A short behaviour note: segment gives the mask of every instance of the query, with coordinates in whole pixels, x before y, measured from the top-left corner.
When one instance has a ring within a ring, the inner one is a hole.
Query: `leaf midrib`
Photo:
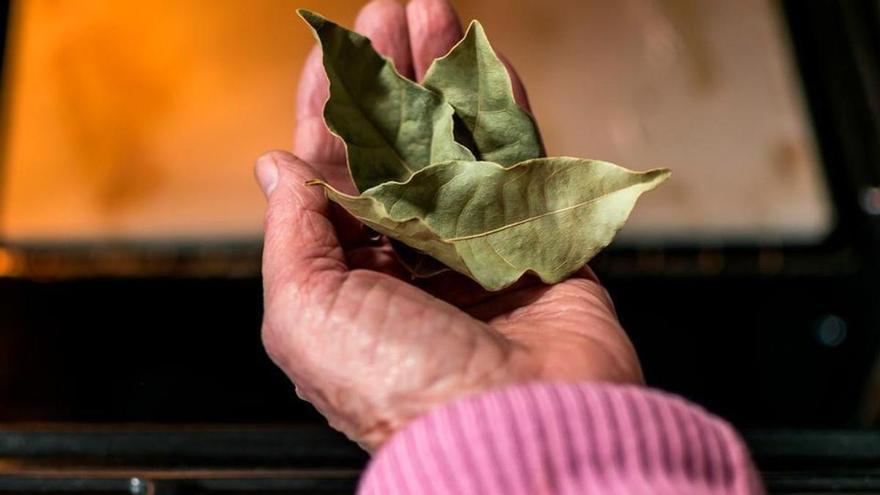
[[[569,211],[597,202],[612,195],[627,190],[634,185],[628,185],[628,186],[608,192],[594,198],[572,205],[560,209],[547,212],[520,220],[515,222],[492,229],[488,231],[465,236],[443,239],[444,242],[455,243],[487,236],[534,221],[538,220],[545,217],[563,213]]]

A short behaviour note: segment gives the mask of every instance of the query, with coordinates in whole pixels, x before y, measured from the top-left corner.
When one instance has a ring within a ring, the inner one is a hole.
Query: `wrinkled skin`
[[[268,197],[263,264],[265,308],[262,336],[267,353],[295,384],[299,396],[313,404],[335,427],[368,450],[374,450],[408,422],[433,407],[464,396],[507,384],[531,381],[602,381],[642,383],[641,371],[634,349],[618,322],[610,299],[588,267],[561,284],[547,286],[530,277],[499,293],[488,293],[465,277],[450,272],[428,279],[413,281],[398,265],[386,241],[371,238],[360,225],[326,200],[321,189],[303,184],[310,179],[323,177],[339,189],[353,192],[341,143],[327,131],[321,116],[328,89],[317,46],[309,57],[300,80],[294,154],[272,151],[257,160],[256,175]],[[457,16],[445,0],[412,0],[406,7],[392,0],[376,0],[366,6],[358,16],[354,29],[371,38],[378,51],[392,59],[403,76],[420,79],[433,59],[446,53],[463,34]],[[528,110],[525,92],[513,69],[509,66],[518,102]]]

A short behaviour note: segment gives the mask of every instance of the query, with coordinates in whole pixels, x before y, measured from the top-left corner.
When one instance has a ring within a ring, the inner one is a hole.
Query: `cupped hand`
[[[343,144],[328,132],[321,115],[329,86],[322,68],[320,50],[316,47],[308,58],[300,80],[294,154],[272,151],[257,160],[256,176],[268,198],[263,259],[265,311],[261,337],[269,355],[294,382],[298,394],[326,416],[330,424],[367,449],[374,450],[409,421],[436,406],[470,394],[508,384],[535,381],[605,381],[641,383],[642,377],[636,353],[616,317],[610,298],[587,267],[565,282],[548,287],[528,276],[505,291],[490,294],[465,277],[449,272],[430,279],[412,281],[395,259],[387,241],[372,239],[358,223],[328,201],[321,189],[304,185],[308,179],[323,178],[340,190],[355,192],[347,171]],[[434,58],[444,55],[463,35],[458,18],[446,0],[413,0],[405,7],[392,0],[374,0],[360,12],[354,29],[371,38],[377,50],[393,60],[400,74],[419,80]],[[528,110],[525,92],[514,70],[508,66],[518,102]]]

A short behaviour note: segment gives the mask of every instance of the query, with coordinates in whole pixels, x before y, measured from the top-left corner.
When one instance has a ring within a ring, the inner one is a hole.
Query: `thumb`
[[[329,204],[321,188],[305,185],[306,181],[321,178],[319,173],[307,163],[287,152],[271,151],[259,157],[254,168],[256,178],[268,201],[264,227],[263,265],[262,270],[265,295],[267,303],[278,290],[292,290],[302,296],[307,296],[334,290],[340,285],[347,270],[343,251],[338,240],[334,226],[329,217]]]

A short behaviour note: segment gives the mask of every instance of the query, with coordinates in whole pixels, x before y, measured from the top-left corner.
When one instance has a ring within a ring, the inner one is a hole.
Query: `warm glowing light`
[[[314,40],[293,13],[298,6],[313,9],[350,27],[364,0],[153,0],[145,2],[94,0],[27,0],[13,3],[9,44],[6,153],[0,171],[0,237],[17,239],[174,238],[259,238],[264,202],[252,179],[251,166],[256,156],[270,148],[289,148],[295,119],[295,87],[300,67]],[[665,165],[675,172],[666,186],[641,200],[621,239],[677,234],[681,238],[741,235],[778,240],[790,235],[816,239],[830,226],[830,213],[816,162],[816,154],[776,2],[713,0],[556,0],[453,0],[463,19],[481,18],[494,45],[511,59],[525,80],[548,150],[553,154],[603,158],[638,170]]]
[[[16,257],[12,252],[8,250],[0,249],[0,277],[13,275],[17,273],[17,261]]]
[[[319,0],[175,0],[136,2],[27,0],[13,3],[10,38],[9,93],[7,152],[0,170],[0,237],[22,238],[189,237],[259,236],[264,202],[252,178],[251,164],[262,151],[274,148],[290,148],[295,114],[295,85],[299,69],[314,40],[295,14],[297,6],[313,8],[350,23],[363,2],[354,0],[328,2]]]

